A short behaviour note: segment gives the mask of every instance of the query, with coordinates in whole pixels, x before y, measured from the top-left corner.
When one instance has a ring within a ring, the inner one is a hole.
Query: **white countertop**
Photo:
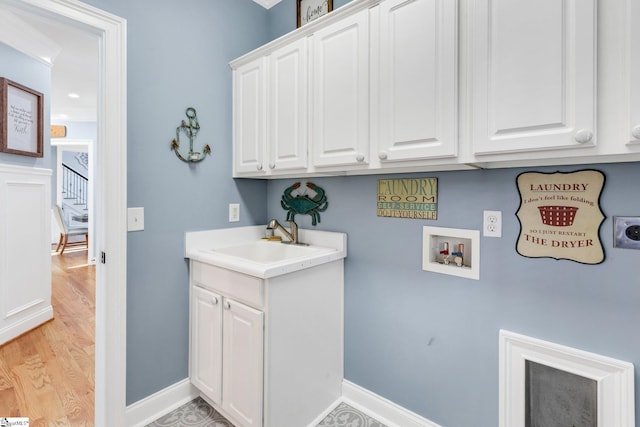
[[[195,232],[187,232],[185,236],[185,257],[190,259],[261,278],[269,278],[345,258],[347,253],[346,240],[348,236],[344,233],[299,229],[299,241],[308,245],[312,250],[299,252],[305,252],[291,258],[259,262],[239,255],[230,254],[237,251],[217,252],[218,249],[237,247],[255,243],[263,249],[267,245],[282,245],[287,243],[261,240],[265,236],[266,225],[208,230]]]

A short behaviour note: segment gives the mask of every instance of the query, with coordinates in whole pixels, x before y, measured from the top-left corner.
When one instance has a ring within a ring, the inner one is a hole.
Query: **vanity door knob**
[[[219,301],[217,297],[213,297],[211,301],[213,305],[217,305]]]
[[[386,160],[388,157],[388,155],[386,151],[380,151],[378,155],[379,159],[382,160]]]
[[[593,138],[593,134],[591,131],[584,129],[580,129],[582,130],[578,130],[574,136],[575,141],[581,144],[587,143],[591,141]]]
[[[263,168],[262,164],[257,164],[257,165],[256,167],[258,171],[261,171]]]
[[[356,161],[360,163],[364,161],[365,157],[362,153],[358,153],[356,156]]]
[[[231,307],[231,305],[229,301],[225,301],[224,306],[225,309],[229,310]]]
[[[276,167],[275,163],[272,163],[269,165],[270,169],[275,169]]]
[[[637,139],[640,139],[640,125],[636,125],[638,126],[633,127],[631,131],[632,136]]]

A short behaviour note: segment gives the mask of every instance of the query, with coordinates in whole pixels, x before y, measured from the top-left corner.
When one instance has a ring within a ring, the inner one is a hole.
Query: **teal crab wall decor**
[[[324,190],[320,187],[310,182],[303,183],[304,185],[300,182],[296,182],[284,191],[281,201],[282,208],[288,211],[286,221],[294,221],[295,214],[307,214],[312,216],[312,225],[317,225],[320,221],[320,212],[324,212],[328,206],[328,202]]]

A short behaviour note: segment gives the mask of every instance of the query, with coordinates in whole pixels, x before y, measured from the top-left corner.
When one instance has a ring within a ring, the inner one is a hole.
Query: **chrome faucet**
[[[290,232],[285,229],[276,219],[272,219],[268,224],[266,228],[269,230],[274,230],[276,229],[282,232],[289,241],[285,243],[298,244],[298,228],[297,224],[293,221],[289,221],[290,227]]]

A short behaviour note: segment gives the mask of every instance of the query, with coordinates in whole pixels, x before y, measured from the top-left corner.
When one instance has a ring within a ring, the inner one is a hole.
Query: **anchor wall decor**
[[[188,119],[188,123],[182,120],[181,125],[176,128],[176,137],[171,144],[171,148],[179,159],[185,162],[193,163],[202,161],[211,151],[209,145],[204,145],[202,153],[193,151],[193,143],[200,129],[195,108],[191,107],[187,108],[185,113]],[[179,152],[180,144],[180,138],[181,134],[186,135],[189,141],[189,151],[185,157]]]

